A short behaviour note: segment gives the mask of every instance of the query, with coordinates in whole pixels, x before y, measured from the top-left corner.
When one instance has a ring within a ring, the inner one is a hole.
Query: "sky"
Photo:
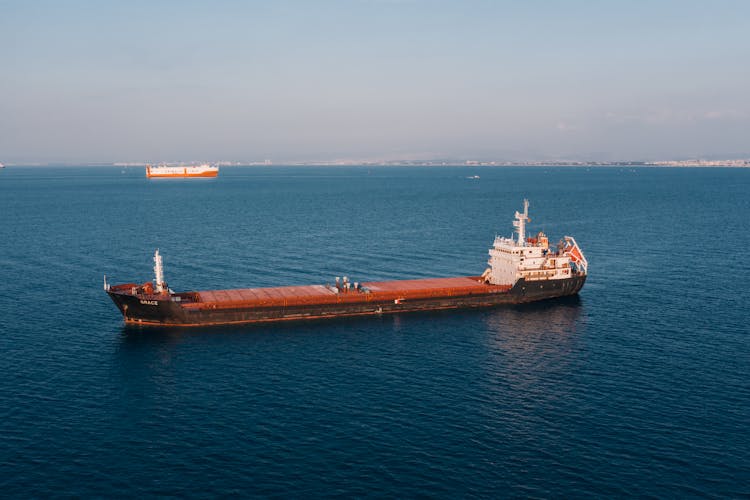
[[[750,0],[658,0],[584,1],[420,0],[128,1],[124,2],[0,0],[0,162],[265,161],[477,159],[482,160],[642,160],[750,156]]]

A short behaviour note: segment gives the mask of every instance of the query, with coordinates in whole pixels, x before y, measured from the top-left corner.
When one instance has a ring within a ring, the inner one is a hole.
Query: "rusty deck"
[[[293,286],[266,288],[211,290],[194,292],[198,300],[189,302],[183,302],[180,306],[186,309],[205,309],[259,307],[284,307],[304,305],[378,302],[386,300],[409,300],[436,297],[447,297],[481,295],[508,292],[511,286],[488,285],[478,277],[433,278],[412,280],[403,280],[362,283],[360,289],[342,290],[337,293],[330,287],[322,285]]]

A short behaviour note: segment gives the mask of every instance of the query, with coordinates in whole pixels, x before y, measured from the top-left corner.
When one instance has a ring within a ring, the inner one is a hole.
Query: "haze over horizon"
[[[460,1],[395,0],[239,2],[141,1],[118,3],[0,0],[0,29],[4,39],[0,53],[0,162],[96,162],[203,159],[297,161],[345,159],[371,160],[461,158],[500,160],[631,160],[748,155],[750,131],[750,2],[734,0],[712,2],[664,0],[639,3]]]

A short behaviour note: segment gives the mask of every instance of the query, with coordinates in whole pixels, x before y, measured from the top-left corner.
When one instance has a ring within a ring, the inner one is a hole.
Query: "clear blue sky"
[[[0,162],[184,160],[257,160],[437,158],[568,159],[648,159],[750,153],[750,0],[495,1],[379,0],[262,1],[0,1]]]

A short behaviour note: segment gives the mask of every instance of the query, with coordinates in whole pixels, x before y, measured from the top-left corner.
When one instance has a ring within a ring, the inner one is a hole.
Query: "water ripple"
[[[5,496],[300,496],[481,497],[748,496],[750,396],[744,253],[750,245],[748,172],[739,170],[481,169],[481,182],[466,183],[464,169],[273,168],[226,168],[214,183],[147,182],[141,172],[100,169],[7,169],[0,185],[0,284],[0,486]],[[340,274],[363,280],[481,273],[494,233],[510,234],[509,216],[525,196],[531,199],[535,226],[555,238],[572,233],[585,249],[593,272],[580,298],[482,311],[442,312],[267,326],[180,329],[126,328],[100,289],[104,272],[120,281],[150,279],[152,249],[161,248],[172,288],[188,289],[325,282]],[[717,226],[730,229],[732,245],[714,235]],[[717,254],[727,266],[714,265]]]

